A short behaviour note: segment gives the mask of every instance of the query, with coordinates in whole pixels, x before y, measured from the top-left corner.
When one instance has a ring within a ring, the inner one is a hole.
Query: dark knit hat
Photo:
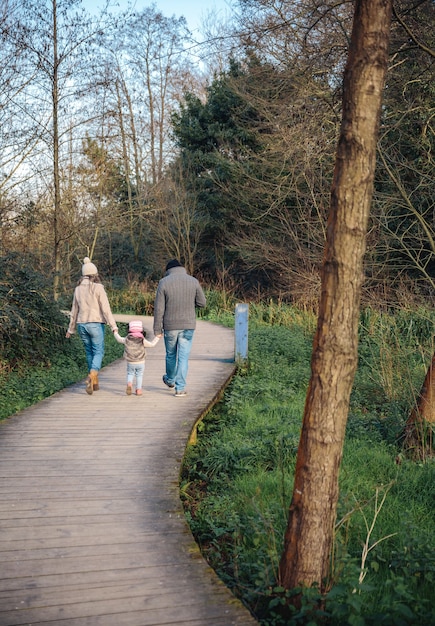
[[[166,266],[166,271],[167,271],[172,268],[177,267],[182,267],[182,264],[176,259],[172,259],[174,260],[169,261]]]

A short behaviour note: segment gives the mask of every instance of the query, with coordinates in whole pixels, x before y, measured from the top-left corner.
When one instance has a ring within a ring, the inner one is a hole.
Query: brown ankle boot
[[[87,394],[92,395],[93,391],[93,382],[91,377],[91,373],[89,373],[88,377],[87,377],[85,382],[86,386],[85,388]]]
[[[91,369],[89,373],[90,385],[91,389],[90,393],[87,388],[87,393],[93,394],[92,393],[93,391],[99,388],[98,374],[98,370],[93,370]]]
[[[95,375],[93,381],[93,391],[98,391],[99,389],[99,384],[98,373],[99,372],[95,371]]]

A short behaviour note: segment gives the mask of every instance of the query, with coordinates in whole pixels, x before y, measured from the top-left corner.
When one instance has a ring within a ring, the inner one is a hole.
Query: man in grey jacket
[[[206,306],[206,299],[203,291],[197,279],[187,274],[186,270],[178,260],[174,259],[167,263],[165,276],[159,281],[154,304],[154,336],[159,337],[164,337],[166,352],[166,371],[162,381],[171,389],[175,388],[175,397],[182,397],[186,395],[186,381],[188,369],[188,362],[191,349],[196,322],[196,307],[202,308]]]

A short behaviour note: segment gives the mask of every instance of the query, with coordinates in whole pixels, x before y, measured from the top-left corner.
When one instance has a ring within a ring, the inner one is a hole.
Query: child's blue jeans
[[[145,363],[133,363],[127,362],[127,384],[133,384],[134,379],[136,379],[136,384],[135,389],[142,389],[143,377],[145,367]]]

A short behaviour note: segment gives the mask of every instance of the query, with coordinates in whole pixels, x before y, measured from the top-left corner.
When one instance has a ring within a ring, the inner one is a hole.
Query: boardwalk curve
[[[162,383],[164,352],[163,342],[148,350],[143,397],[127,396],[125,392],[125,362],[120,360],[101,370],[100,392],[86,396],[82,383],[74,385],[0,423],[0,626],[34,626],[41,624],[65,626],[158,626],[162,625],[203,626],[252,626],[258,623],[220,581],[201,556],[185,522],[178,494],[178,477],[182,456],[193,425],[214,401],[234,371],[234,331],[199,320],[191,355],[187,397],[177,399]],[[144,327],[151,331],[152,318],[143,317]]]

